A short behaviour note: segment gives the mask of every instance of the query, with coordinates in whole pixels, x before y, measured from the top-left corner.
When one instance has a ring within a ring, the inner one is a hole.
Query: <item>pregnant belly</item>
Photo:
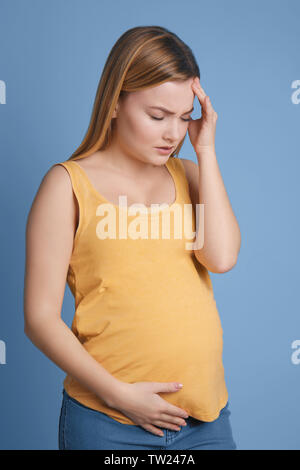
[[[180,374],[191,377],[202,369],[213,368],[221,362],[223,343],[223,332],[217,310],[213,308],[203,311],[191,311],[187,310],[180,313],[174,311],[158,315],[153,313],[151,318],[147,316],[131,318],[127,318],[128,322],[116,318],[115,322],[110,321],[99,335],[90,338],[82,344],[87,350],[103,367],[120,380],[127,382],[144,381],[180,381]]]

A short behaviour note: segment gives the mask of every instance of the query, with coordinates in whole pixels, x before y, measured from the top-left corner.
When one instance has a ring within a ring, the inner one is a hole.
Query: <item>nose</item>
[[[163,136],[163,140],[169,143],[167,144],[171,146],[173,145],[180,140],[181,136],[180,125],[177,121],[169,122],[166,128]]]

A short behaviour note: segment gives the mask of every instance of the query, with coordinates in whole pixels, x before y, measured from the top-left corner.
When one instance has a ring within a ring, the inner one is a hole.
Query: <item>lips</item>
[[[170,150],[174,147],[156,147],[158,148],[166,150]]]

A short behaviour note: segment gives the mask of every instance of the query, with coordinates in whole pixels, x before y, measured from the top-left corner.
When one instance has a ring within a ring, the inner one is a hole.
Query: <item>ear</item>
[[[116,106],[116,107],[113,113],[112,118],[117,118],[118,113],[119,109],[119,99]]]

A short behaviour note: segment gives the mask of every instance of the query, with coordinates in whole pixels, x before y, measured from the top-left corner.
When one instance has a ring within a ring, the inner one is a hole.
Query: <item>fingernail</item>
[[[183,384],[177,384],[177,388],[182,388],[183,386]]]

